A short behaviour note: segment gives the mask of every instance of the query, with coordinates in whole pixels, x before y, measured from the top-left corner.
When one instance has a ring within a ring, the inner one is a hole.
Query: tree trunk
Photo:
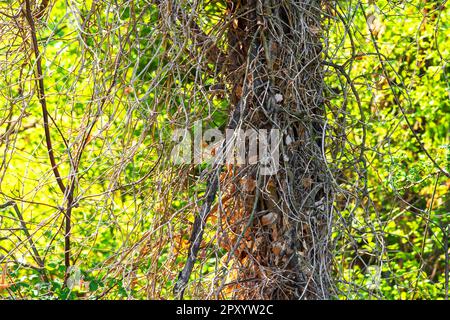
[[[332,195],[331,181],[325,160],[323,141],[325,126],[323,87],[323,70],[321,60],[321,0],[278,1],[274,0],[234,0],[228,2],[228,11],[234,15],[228,34],[228,58],[225,64],[229,83],[232,90],[231,101],[235,115],[230,127],[244,129],[277,129],[281,131],[279,150],[279,168],[273,175],[261,174],[262,164],[246,164],[239,166],[228,166],[228,171],[221,175],[222,204],[218,214],[222,228],[221,246],[227,250],[228,276],[219,288],[220,295],[242,299],[327,299],[330,294],[330,258],[329,247]]]

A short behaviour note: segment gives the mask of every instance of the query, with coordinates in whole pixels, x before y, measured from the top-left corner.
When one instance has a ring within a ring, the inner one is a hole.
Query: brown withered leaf
[[[271,212],[269,212],[261,218],[261,222],[263,226],[269,225],[274,223],[276,221],[277,217],[277,215],[275,213]]]
[[[280,256],[281,252],[283,248],[281,244],[279,243],[275,243],[272,248],[272,252],[277,256]]]
[[[320,35],[320,34],[322,31],[323,30],[319,27],[314,26],[310,26],[309,29],[314,35]]]
[[[236,96],[237,98],[241,98],[243,93],[243,89],[241,85],[238,85],[236,88],[236,92],[235,90]]]
[[[366,53],[360,52],[358,52],[355,57],[355,60],[362,60],[364,58],[365,54]]]
[[[306,189],[310,188],[313,182],[313,180],[309,177],[307,177],[303,179],[303,187]]]
[[[273,225],[272,228],[272,237],[273,241],[277,241],[278,239],[278,229],[276,225]]]
[[[238,19],[233,19],[232,24],[233,28],[236,29],[238,28]]]
[[[250,193],[254,191],[256,187],[256,180],[252,178],[248,177],[241,179],[241,182],[243,189],[244,192]]]

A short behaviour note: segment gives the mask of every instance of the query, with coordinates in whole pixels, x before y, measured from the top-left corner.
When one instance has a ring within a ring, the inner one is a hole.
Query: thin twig
[[[30,32],[32,41],[32,45],[36,60],[36,73],[37,77],[36,81],[38,86],[38,98],[42,108],[42,112],[45,136],[46,144],[49,157],[53,172],[59,187],[62,193],[64,194],[66,188],[63,182],[60,174],[58,168],[55,158],[54,154],[49,126],[49,118],[46,99],[45,94],[45,90],[44,79],[42,69],[42,62],[41,55],[39,51],[35,25],[33,16],[32,14],[30,0],[25,0],[25,14],[30,27]]]
[[[44,262],[39,253],[36,247],[34,242],[21,213],[15,201],[9,201],[4,204],[0,204],[0,209],[3,209],[12,206],[19,220],[21,227],[21,228],[24,232],[30,246],[33,259],[35,260],[38,265],[43,277],[44,281],[48,281],[48,278],[45,272],[45,267]]]

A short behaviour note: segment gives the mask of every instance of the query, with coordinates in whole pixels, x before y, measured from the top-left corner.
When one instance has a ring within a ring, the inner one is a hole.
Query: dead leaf
[[[232,24],[233,28],[236,29],[238,28],[238,19],[233,19]]]
[[[310,188],[313,183],[313,180],[309,177],[305,178],[303,180],[303,187],[306,189]]]
[[[364,58],[365,54],[366,53],[360,52],[358,52],[355,57],[355,60],[362,60]]]
[[[261,218],[261,222],[263,226],[265,226],[271,224],[275,222],[277,218],[277,215],[275,213],[271,212],[269,212],[269,213],[265,215]]]
[[[322,31],[320,27],[312,26],[309,27],[309,28],[311,32],[315,35],[320,35],[321,31]]]
[[[125,86],[124,93],[126,95],[127,95],[133,92],[134,92],[134,91],[133,87],[127,86],[126,88]]]
[[[0,291],[2,291],[14,285],[14,283],[8,283],[6,278],[7,274],[7,268],[6,264],[4,264],[2,274],[0,280]]]
[[[277,256],[280,256],[282,249],[283,249],[281,244],[279,243],[275,243],[272,248],[272,252]]]
[[[367,17],[367,24],[370,32],[376,37],[384,31],[385,27],[383,23],[373,14],[372,14]]]
[[[256,180],[248,177],[249,178],[243,178],[241,182],[243,187],[243,191],[249,193],[253,192],[255,190],[256,186]]]
[[[272,228],[272,237],[274,241],[277,241],[278,239],[278,230],[277,226],[273,225]]]
[[[237,98],[241,98],[243,93],[243,89],[241,85],[239,85],[237,86],[235,91],[236,95]]]

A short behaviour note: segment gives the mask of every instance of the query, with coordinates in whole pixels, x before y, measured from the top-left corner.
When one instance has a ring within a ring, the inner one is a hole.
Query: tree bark
[[[219,287],[217,295],[242,299],[327,299],[330,295],[330,257],[329,242],[332,219],[332,178],[329,174],[324,154],[325,118],[323,88],[322,46],[321,41],[321,0],[278,1],[274,0],[234,0],[228,2],[228,10],[233,15],[228,34],[228,59],[226,63],[228,79],[231,89],[231,103],[239,117],[235,126],[242,129],[279,129],[281,134],[279,169],[274,175],[261,175],[261,163],[227,167],[229,171],[222,174],[221,185],[227,200],[232,192],[231,200],[222,204],[219,214],[222,231],[221,246],[228,250],[228,277]]]

